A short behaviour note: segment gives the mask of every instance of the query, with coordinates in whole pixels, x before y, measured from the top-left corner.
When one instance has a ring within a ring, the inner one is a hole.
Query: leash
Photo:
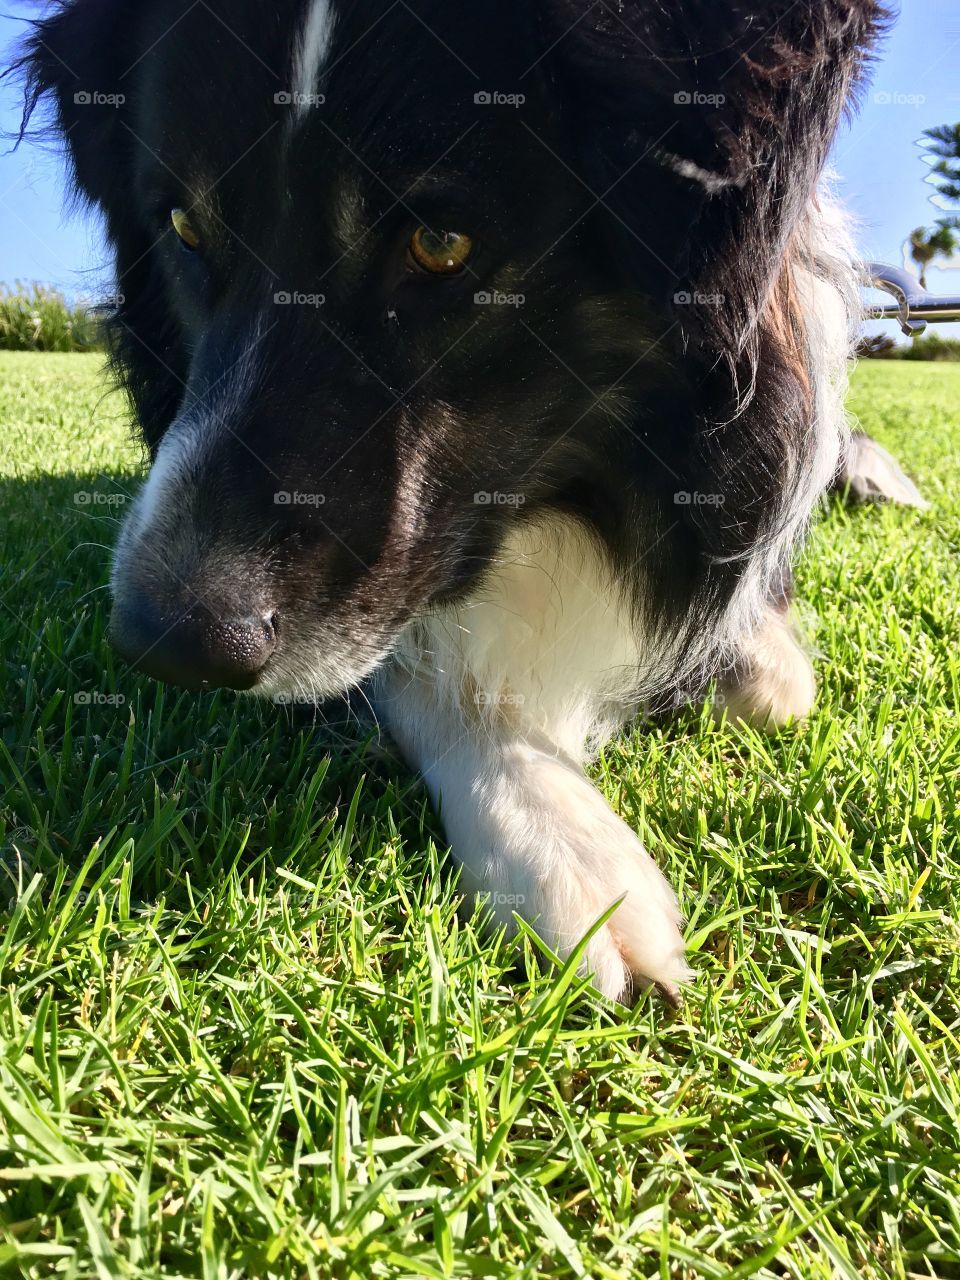
[[[897,301],[893,304],[869,307],[867,313],[869,319],[893,319],[898,321],[904,334],[913,337],[923,333],[929,323],[960,322],[960,295],[942,296],[930,293],[921,286],[917,277],[904,269],[880,263],[868,263],[866,267],[866,284],[891,294]]]

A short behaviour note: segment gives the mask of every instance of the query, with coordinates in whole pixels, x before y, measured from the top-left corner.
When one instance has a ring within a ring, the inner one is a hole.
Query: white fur
[[[411,671],[426,670],[446,704],[472,704],[472,713],[488,725],[510,715],[544,736],[574,761],[583,761],[593,745],[606,739],[635,709],[647,679],[648,651],[598,548],[576,525],[558,519],[517,526],[477,594],[464,605],[426,616],[406,633],[396,656]]]
[[[317,92],[320,75],[329,53],[335,22],[335,14],[330,0],[311,0],[306,22],[296,50],[294,69],[294,91],[298,114],[304,114],[308,109],[308,105]]]
[[[441,813],[468,892],[486,898],[496,921],[511,926],[513,911],[532,921],[561,956],[569,953],[605,911],[623,898],[613,915],[589,942],[584,963],[601,991],[612,998],[625,998],[636,981],[660,983],[670,993],[687,975],[675,897],[653,861],[631,830],[613,813],[582,771],[587,745],[606,737],[634,708],[645,661],[631,618],[593,543],[571,525],[556,521],[518,529],[483,589],[471,603],[425,618],[407,633],[394,660],[378,675],[376,705],[411,762],[421,771]]]
[[[127,524],[126,532],[129,536],[150,528],[161,517],[161,513],[172,503],[183,504],[182,488],[193,464],[198,460],[203,447],[201,430],[195,423],[179,423],[172,424],[162,439],[145,483],[139,493]]]
[[[116,595],[125,574],[132,565],[166,571],[183,582],[198,558],[197,531],[190,513],[191,475],[195,474],[207,445],[202,424],[186,417],[172,424],[162,439],[147,479],[121,529],[112,563],[111,582]]]

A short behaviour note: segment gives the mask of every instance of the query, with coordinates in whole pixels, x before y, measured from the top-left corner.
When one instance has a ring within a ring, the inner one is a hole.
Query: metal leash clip
[[[960,321],[960,296],[941,296],[930,293],[921,286],[918,278],[906,270],[882,263],[870,263],[865,266],[867,287],[876,287],[894,296],[897,300],[896,304],[868,307],[867,316],[872,319],[896,319],[905,335],[913,337],[923,333],[928,323]]]

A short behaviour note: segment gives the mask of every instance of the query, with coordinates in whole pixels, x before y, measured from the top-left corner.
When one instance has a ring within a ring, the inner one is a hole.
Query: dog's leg
[[[816,685],[812,666],[798,639],[790,617],[789,603],[785,600],[768,605],[763,621],[734,667],[723,676],[718,685],[715,709],[718,715],[724,712],[729,716],[763,728],[777,728],[792,719],[801,719],[810,713],[815,699]]]
[[[929,504],[890,453],[864,432],[855,431],[850,438],[843,464],[834,484],[834,489],[854,504],[886,501],[928,510]]]
[[[441,815],[468,894],[487,895],[496,921],[512,926],[514,912],[533,922],[547,943],[566,956],[607,909],[622,901],[588,945],[585,962],[603,993],[623,1000],[637,983],[655,982],[674,1000],[677,984],[687,976],[675,896],[637,837],[610,808],[582,771],[587,754],[631,715],[650,643],[645,641],[598,545],[574,525],[557,518],[516,527],[473,599],[426,616],[403,638],[395,663],[380,672],[378,708],[413,766],[423,774]]]
[[[672,1003],[679,1001],[677,984],[687,978],[676,898],[656,865],[633,832],[616,816],[576,763],[540,734],[525,733],[512,715],[471,716],[445,699],[429,676],[413,676],[397,668],[379,675],[377,706],[411,764],[423,775],[463,873],[461,883],[470,905],[475,895],[489,903],[495,923],[514,928],[513,912],[533,922],[546,943],[565,957],[606,910],[621,900],[613,915],[588,943],[584,965],[602,994],[625,1001],[635,986],[655,982]]]

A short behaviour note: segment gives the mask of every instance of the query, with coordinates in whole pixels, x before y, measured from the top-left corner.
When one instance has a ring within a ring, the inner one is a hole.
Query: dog
[[[861,436],[849,474],[843,401],[848,357],[861,312],[857,262],[842,214],[821,187],[828,150],[888,18],[875,0],[487,0],[463,7],[429,0],[63,0],[34,21],[19,67],[27,84],[23,137],[40,102],[51,102],[80,196],[101,212],[116,262],[117,304],[108,324],[113,371],[127,392],[153,465],[120,535],[112,572],[112,643],[134,666],[166,682],[323,699],[361,685],[441,813],[467,899],[486,898],[494,925],[513,927],[516,908],[561,957],[583,944],[582,967],[614,1001],[654,984],[673,1002],[688,977],[677,899],[648,851],[587,779],[585,763],[638,710],[669,707],[717,688],[728,714],[775,727],[809,712],[815,675],[791,624],[791,560],[819,500],[838,477],[869,495],[920,499],[894,461]]]

